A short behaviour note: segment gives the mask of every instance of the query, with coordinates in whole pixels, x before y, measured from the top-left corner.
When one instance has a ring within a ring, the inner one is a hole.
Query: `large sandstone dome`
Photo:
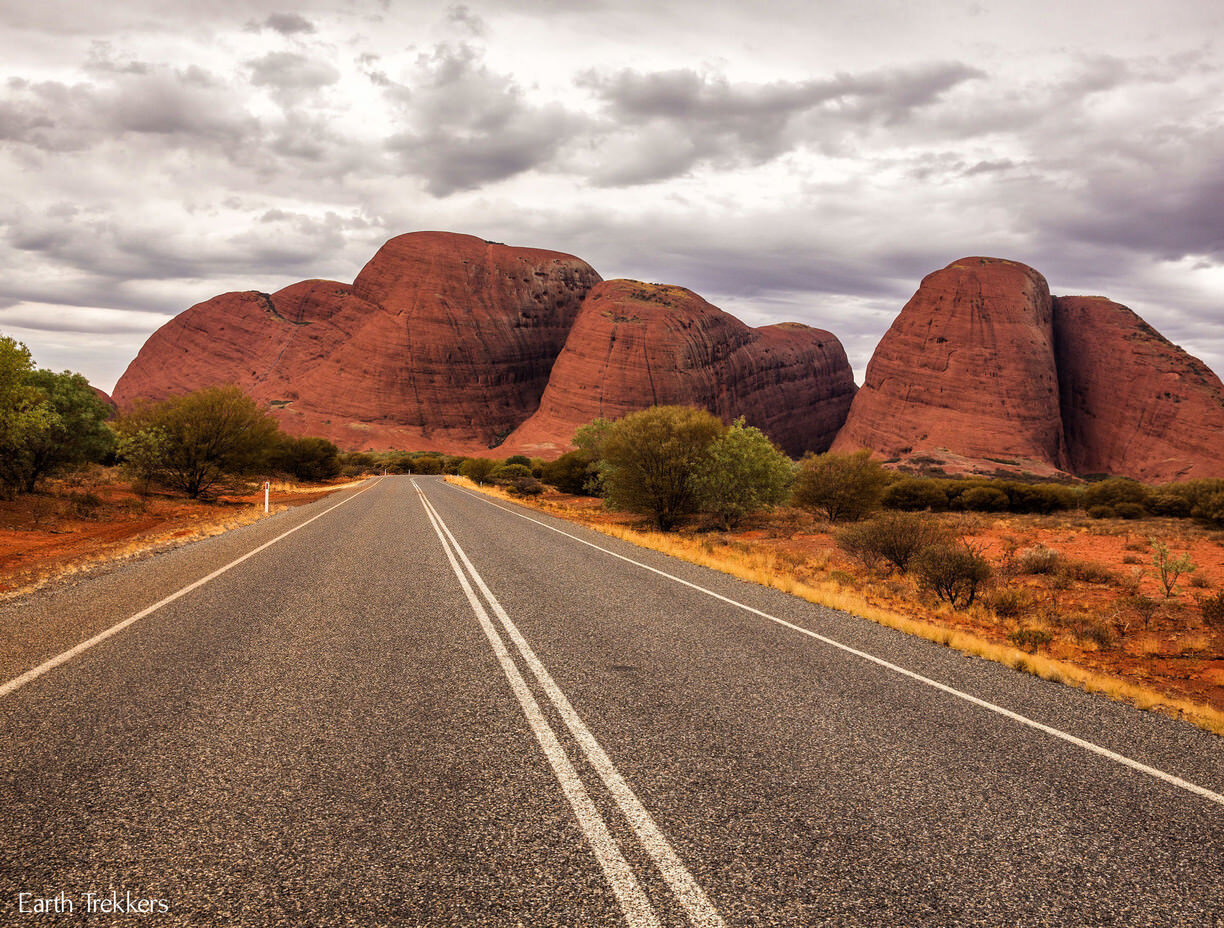
[[[187,310],[167,323],[149,339],[116,386],[114,397],[121,409],[219,383],[236,383],[256,399],[269,404],[287,431],[328,437],[343,448],[392,448],[473,452],[498,444],[537,406],[584,295],[601,278],[588,264],[569,254],[489,243],[474,236],[422,231],[388,240],[350,285],[328,281],[305,281],[269,295],[252,292],[223,294]]]
[[[602,280],[590,266],[570,254],[489,243],[468,235],[424,231],[392,238],[350,284],[319,280],[304,281],[269,295],[252,291],[224,294],[192,307],[167,323],[149,339],[116,386],[114,397],[121,409],[220,383],[235,383],[269,406],[287,432],[327,437],[344,449],[436,450],[469,454],[518,451],[552,457],[566,449],[576,428],[601,415],[614,417],[661,402],[701,405],[729,421],[741,414],[792,453],[826,448],[844,419],[855,385],[841,344],[829,333],[792,323],[752,329],[683,288]]]
[[[833,450],[870,449],[887,459],[915,467],[935,465],[949,471],[1127,475],[1154,482],[1224,474],[1224,386],[1203,363],[1167,341],[1129,309],[1100,297],[1051,297],[1044,277],[1024,264],[993,258],[963,258],[926,277],[879,344]]]
[[[505,443],[510,451],[551,456],[571,446],[568,441],[578,427],[596,418],[614,419],[652,405],[693,405],[708,409],[728,422],[740,416],[763,431],[791,455],[826,450],[842,424],[855,391],[852,372],[840,342],[828,332],[798,324],[781,324],[753,329],[683,287],[611,279],[596,286],[587,295],[537,410]]]

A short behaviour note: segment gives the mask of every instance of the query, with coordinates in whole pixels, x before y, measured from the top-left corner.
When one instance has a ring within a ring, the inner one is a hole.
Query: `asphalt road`
[[[435,478],[390,477],[175,551],[0,608],[0,925],[927,926],[1224,926],[1224,741],[1182,723],[1096,698],[452,487]],[[57,663],[47,663],[136,615],[140,618]]]

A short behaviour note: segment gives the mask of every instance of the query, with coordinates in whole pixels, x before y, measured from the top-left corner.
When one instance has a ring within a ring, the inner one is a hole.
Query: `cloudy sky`
[[[148,335],[175,313],[227,289],[273,290],[308,276],[350,281],[384,240],[405,231],[441,229],[577,254],[603,275],[684,285],[753,324],[795,319],[831,329],[845,344],[859,377],[877,341],[923,275],[967,254],[1007,257],[1036,266],[1058,294],[1103,294],[1129,305],[1174,341],[1224,373],[1224,4],[1206,0],[752,0],[474,0],[455,4],[394,0],[122,0],[0,0],[0,332],[26,342],[41,367],[76,369],[109,390]]]

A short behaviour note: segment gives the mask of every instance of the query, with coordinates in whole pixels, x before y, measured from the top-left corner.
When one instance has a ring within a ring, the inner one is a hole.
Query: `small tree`
[[[493,459],[480,457],[473,457],[464,459],[459,468],[459,474],[480,485],[488,481],[494,470],[499,466],[499,462]]]
[[[147,495],[153,482],[161,476],[167,452],[168,438],[164,430],[154,425],[129,429],[121,428],[117,435],[116,449],[119,460],[132,477],[134,489],[142,496]]]
[[[1154,539],[1150,539],[1153,549],[1153,565],[1156,570],[1158,578],[1164,590],[1166,599],[1172,596],[1180,577],[1184,574],[1197,569],[1188,551],[1178,555],[1173,555],[1166,545]]]
[[[949,532],[932,517],[918,513],[886,511],[863,523],[845,527],[836,533],[835,540],[839,546],[869,569],[874,569],[882,560],[889,568],[905,573],[924,549],[933,545],[950,543]]]
[[[340,472],[339,450],[335,444],[321,437],[291,437],[285,436],[274,454],[276,468],[293,475],[296,479],[306,481],[321,481],[336,477]]]
[[[541,471],[541,479],[546,483],[556,487],[560,492],[576,495],[591,495],[591,484],[598,475],[596,460],[591,452],[580,449],[566,453],[553,461],[544,464]]]
[[[32,493],[39,479],[67,469],[78,468],[85,464],[105,460],[114,450],[114,434],[106,424],[112,410],[102,401],[83,375],[69,371],[58,373],[48,370],[35,370],[28,375],[27,383],[39,392],[51,413],[46,427],[30,435],[13,464],[21,471],[22,489]]]
[[[27,485],[25,460],[30,444],[38,441],[58,425],[58,417],[44,394],[29,382],[32,366],[30,353],[24,345],[10,338],[0,336],[0,496],[10,497]]]
[[[684,515],[694,511],[697,499],[695,476],[709,465],[709,449],[725,428],[719,419],[707,411],[690,407],[657,406],[628,415],[610,426],[602,442],[603,474],[607,505],[612,508],[651,515],[660,530],[670,531]]]
[[[916,570],[924,586],[935,592],[938,597],[954,607],[958,605],[972,605],[979,591],[991,578],[991,568],[985,558],[963,539],[958,543],[943,543],[930,546],[922,550],[915,559]]]
[[[131,435],[145,429],[159,429],[166,437],[161,469],[165,483],[197,499],[213,488],[224,475],[249,473],[265,466],[278,443],[279,433],[275,421],[237,386],[216,386],[140,408],[122,420],[119,425],[121,432]]]
[[[878,507],[884,490],[891,478],[879,463],[872,460],[870,451],[864,450],[849,454],[823,453],[806,455],[802,461],[795,482],[792,500],[799,507],[822,513],[832,522],[856,521]]]
[[[794,463],[757,428],[745,425],[742,416],[709,446],[707,463],[694,477],[694,490],[699,509],[714,516],[723,529],[728,530],[739,524],[748,513],[781,504],[787,499],[794,476]]]

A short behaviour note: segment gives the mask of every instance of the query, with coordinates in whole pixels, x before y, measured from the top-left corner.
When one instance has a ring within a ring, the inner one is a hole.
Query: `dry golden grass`
[[[1216,734],[1224,735],[1224,712],[1189,700],[1177,698],[1137,684],[1056,659],[993,642],[966,631],[911,617],[870,599],[851,584],[854,578],[836,570],[831,573],[840,579],[799,578],[794,575],[795,565],[768,549],[742,543],[720,547],[708,540],[644,530],[576,518],[573,511],[545,500],[515,497],[493,486],[479,486],[462,477],[446,477],[449,482],[511,502],[522,504],[577,522],[610,536],[787,593],[817,604],[850,613],[900,631],[1049,680],[1128,703],[1139,708],[1181,718]],[[951,618],[953,612],[945,607],[939,612]]]

